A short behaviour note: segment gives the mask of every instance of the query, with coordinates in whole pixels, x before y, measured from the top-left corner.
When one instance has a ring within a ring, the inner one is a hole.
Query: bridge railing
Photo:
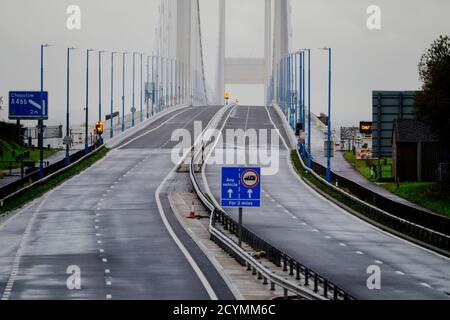
[[[316,299],[353,300],[354,298],[343,289],[319,274],[309,267],[303,264],[261,238],[245,227],[241,228],[242,237],[242,241],[250,246],[253,250],[265,252],[266,256],[272,263],[291,275],[298,281],[303,281],[303,287],[299,284],[295,285],[290,281],[268,269],[257,259],[239,246],[236,240],[227,235],[224,231],[237,238],[239,231],[239,224],[230,216],[216,205],[206,193],[202,190],[195,174],[195,160],[203,150],[199,149],[196,151],[194,146],[192,154],[189,173],[191,181],[196,193],[203,204],[210,212],[210,222],[209,227],[211,239],[231,255],[239,262],[243,265],[247,266],[247,270],[251,271],[263,281],[263,284],[270,284],[270,289],[275,291],[275,286],[279,286],[283,290],[285,299],[288,299],[288,292]],[[204,164],[201,165],[203,170]]]

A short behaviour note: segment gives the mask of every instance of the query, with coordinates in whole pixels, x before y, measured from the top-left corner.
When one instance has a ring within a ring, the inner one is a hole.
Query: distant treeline
[[[23,141],[19,137],[17,130],[17,125],[13,123],[0,122],[0,139],[5,140],[13,141],[18,144],[22,145]],[[21,124],[20,129],[20,136],[24,136],[25,130]]]

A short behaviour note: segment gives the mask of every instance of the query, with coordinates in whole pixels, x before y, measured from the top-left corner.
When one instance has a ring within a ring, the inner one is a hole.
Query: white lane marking
[[[166,120],[156,127],[152,129],[147,131],[140,135],[132,139],[126,143],[125,144],[121,144],[118,149],[121,149],[125,147],[135,141],[143,137],[148,134],[157,130],[176,117],[187,111],[192,109],[194,107],[186,107],[188,108],[184,109],[180,112],[175,113],[175,114]]]
[[[333,238],[332,237],[327,235],[325,236],[324,237],[324,238],[329,240]]]
[[[218,300],[218,298],[212,287],[204,274],[190,254],[175,233],[167,219],[160,198],[160,194],[164,186],[167,182],[174,174],[177,168],[184,160],[190,153],[190,151],[187,151],[176,166],[174,166],[170,173],[166,176],[155,192],[155,196],[157,204],[158,210],[165,226],[172,238],[183,254],[191,266],[201,282],[205,288],[208,294],[212,300]],[[195,142],[194,145],[202,138],[200,135]]]
[[[112,282],[110,281],[106,281],[106,284],[107,286],[111,286]]]
[[[111,294],[107,294],[106,297],[106,299],[112,299],[112,295]]]
[[[420,283],[420,285],[421,285],[428,288],[432,288],[431,285],[428,284],[424,282]]]
[[[400,275],[404,275],[406,274],[400,271],[395,271],[396,274]]]
[[[104,249],[99,249],[99,251],[100,253],[104,253]]]
[[[375,260],[375,263],[380,264],[380,265],[384,263],[383,262],[379,260]]]
[[[364,220],[348,212],[320,194],[308,185],[306,183],[296,172],[293,167],[292,162],[290,157],[285,157],[287,158],[288,166],[291,170],[291,171],[300,183],[308,189],[319,199],[323,201],[327,202],[338,211],[343,213],[362,223],[376,231],[377,231],[389,237],[397,239],[406,244],[408,244],[432,254],[433,255],[441,258],[447,261],[450,261],[450,258],[428,249],[420,246],[414,243],[383,230]],[[266,106],[266,110],[271,122],[284,144],[288,152],[290,149],[287,145],[283,137],[280,133],[272,119],[268,110]],[[343,247],[347,246],[342,243],[339,244]],[[401,276],[405,274],[399,271],[398,271]]]
[[[103,257],[102,262],[106,263],[108,261],[106,260],[108,259],[104,258]]]
[[[10,293],[14,284],[19,268],[24,248],[29,236],[31,232],[32,225],[33,225],[37,215],[39,211],[48,198],[56,189],[54,189],[47,193],[42,200],[38,206],[34,210],[30,219],[27,224],[24,234],[23,234],[18,246],[18,250],[17,250],[13,261],[12,272],[11,272],[7,282],[10,288],[5,289],[2,296],[2,300],[5,299],[9,299]]]
[[[364,253],[360,251],[356,251],[355,253],[359,255],[364,255]]]
[[[100,240],[97,241],[98,244],[102,244],[102,241]]]
[[[105,273],[108,274],[110,274],[110,270],[109,269],[105,269]]]
[[[344,247],[348,246],[347,245],[343,243],[339,243],[340,246]]]

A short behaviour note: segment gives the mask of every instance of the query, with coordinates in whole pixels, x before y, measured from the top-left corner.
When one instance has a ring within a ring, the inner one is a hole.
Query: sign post
[[[238,232],[239,242],[240,247],[242,243],[243,207],[261,207],[261,168],[249,168],[227,167],[222,167],[222,176],[221,205],[222,207],[239,208],[239,228]]]

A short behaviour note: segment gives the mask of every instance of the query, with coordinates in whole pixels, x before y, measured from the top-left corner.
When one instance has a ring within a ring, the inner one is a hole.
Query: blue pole
[[[312,166],[311,144],[311,49],[308,49],[308,167],[311,168]]]
[[[102,121],[102,107],[101,109],[102,102],[102,98],[101,81],[101,54],[104,52],[100,51],[99,52],[99,121]],[[102,144],[103,142],[103,140],[102,135],[99,135],[99,143]]]
[[[173,59],[170,59],[170,66],[169,70],[170,74],[169,76],[170,86],[169,106],[173,106]]]
[[[145,90],[146,94],[146,117],[148,120],[150,116],[149,109],[149,98],[147,90],[148,92],[148,87],[150,80],[150,56],[147,56],[147,78]]]
[[[300,100],[301,106],[301,120],[304,127],[305,125],[305,102],[304,104],[305,98],[305,76],[304,78],[305,67],[304,62],[305,64],[305,55],[303,51],[302,51],[300,59],[301,59],[301,71],[300,69],[301,85],[300,89],[301,91],[301,102]],[[303,139],[303,143],[301,145],[302,156],[304,157],[305,155],[305,142]],[[305,129],[303,128],[302,132],[305,132]]]
[[[328,136],[327,147],[328,151],[327,158],[327,165],[326,178],[328,182],[331,182],[331,84],[332,78],[331,80],[332,70],[331,72],[332,64],[332,49],[328,48],[329,67],[329,71],[328,92]]]
[[[143,55],[141,52],[140,57],[140,122],[143,122]]]
[[[89,48],[86,52],[86,95],[85,116],[85,154],[89,153],[88,152],[89,146],[89,140],[88,135],[89,131],[88,126],[89,102],[89,54],[91,50]]]
[[[114,56],[115,52],[112,52],[111,55],[111,94],[110,117],[110,138],[113,138],[114,133],[113,124],[114,126],[113,120],[114,106],[113,108],[114,100]]]
[[[67,88],[66,95],[66,142],[65,164],[66,166],[70,164],[70,141],[69,143],[68,139],[70,136],[70,83],[70,48],[68,48],[67,51],[67,85],[66,90]]]
[[[132,83],[132,118],[131,127],[134,127],[135,123],[135,110],[136,112],[135,105],[135,52],[133,52],[133,70],[132,74],[133,78]]]
[[[40,90],[41,106],[41,111],[40,118],[38,122],[39,126],[39,139],[38,143],[40,152],[39,173],[39,179],[43,179],[44,175],[43,150],[43,126],[44,104],[43,100],[44,82],[44,45],[41,45],[40,50],[40,65],[41,63],[40,72],[40,82],[41,86]]]
[[[154,105],[156,98],[156,88],[155,75],[155,71],[154,56],[151,57],[152,65],[151,71],[152,83],[152,109],[151,114],[153,117],[154,113]]]
[[[122,66],[123,66],[122,75],[122,97],[122,132],[126,131],[125,130],[125,57],[126,53],[123,53]]]

